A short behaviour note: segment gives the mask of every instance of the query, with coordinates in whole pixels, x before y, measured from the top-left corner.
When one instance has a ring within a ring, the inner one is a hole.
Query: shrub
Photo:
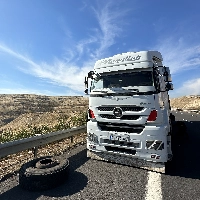
[[[86,112],[82,113],[80,113],[76,116],[68,118],[68,117],[64,115],[62,116],[58,119],[58,123],[56,125],[52,126],[49,124],[48,125],[34,126],[29,125],[25,128],[17,130],[13,130],[9,129],[1,131],[0,134],[0,143],[3,143],[21,139],[30,137],[35,136],[39,134],[46,134],[52,132],[61,130],[68,129],[75,126],[81,126],[85,124],[86,124]]]

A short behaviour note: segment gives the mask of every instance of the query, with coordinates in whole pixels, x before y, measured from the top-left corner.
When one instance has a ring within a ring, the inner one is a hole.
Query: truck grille
[[[140,111],[144,108],[143,107],[135,106],[121,106],[119,107],[123,110],[121,111]],[[115,107],[118,107],[116,106],[102,106],[98,107],[98,110],[101,111],[113,111]]]
[[[123,148],[113,147],[109,146],[105,146],[105,148],[107,151],[111,151],[115,153],[115,152],[118,153],[123,153],[127,154],[134,155],[136,154],[136,150]]]
[[[145,126],[137,125],[132,125],[121,123],[117,123],[101,122],[97,122],[97,124],[101,130],[102,131],[111,131],[122,132],[135,133],[139,134],[143,131],[144,127]]]
[[[137,115],[124,115],[119,119],[123,120],[136,120],[141,116]],[[117,119],[119,118],[117,118],[112,114],[100,114],[100,117],[108,119]]]
[[[117,118],[113,115],[105,114],[100,114],[100,117],[110,119],[115,119]]]
[[[136,120],[141,116],[135,115],[124,115],[119,119],[130,120]]]
[[[116,140],[112,140],[100,138],[100,143],[102,143],[110,145],[118,145],[123,147],[127,147],[140,148],[140,143],[132,142],[122,141]]]

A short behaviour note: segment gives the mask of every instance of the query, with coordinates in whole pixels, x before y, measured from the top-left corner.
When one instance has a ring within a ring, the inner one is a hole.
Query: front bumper
[[[165,126],[146,126],[140,134],[136,133],[125,133],[121,132],[103,131],[100,130],[96,122],[89,121],[87,125],[87,130],[88,134],[92,134],[96,136],[94,142],[87,138],[87,149],[91,152],[97,152],[98,156],[103,157],[106,155],[106,158],[111,156],[111,157],[115,156],[115,158],[119,156],[125,158],[125,157],[129,160],[141,160],[144,164],[144,162],[163,163],[167,162],[168,158],[167,129]],[[126,138],[128,134],[129,139],[129,143],[125,141],[125,142],[121,141],[117,143],[110,142],[111,133],[113,136],[114,134],[122,138]],[[158,148],[154,148],[159,140],[160,145]],[[153,142],[151,146],[147,145],[149,142]],[[131,142],[131,146],[126,144],[130,144]],[[103,154],[104,156],[99,156]]]
[[[165,163],[157,162],[145,161],[147,160],[142,159],[129,157],[122,155],[117,155],[113,153],[109,153],[104,151],[105,152],[97,152],[89,150],[87,150],[87,157],[98,160],[102,160],[112,162],[126,165],[131,166],[132,166],[157,172],[161,173],[165,173]]]

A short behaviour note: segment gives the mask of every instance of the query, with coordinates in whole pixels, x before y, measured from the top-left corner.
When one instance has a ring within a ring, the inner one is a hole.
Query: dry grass
[[[0,106],[1,110],[0,121],[0,143],[2,143],[24,138],[30,137],[37,134],[43,134],[55,131],[66,129],[75,126],[80,126],[86,123],[85,114],[88,108],[88,98],[80,97],[53,97],[34,95],[0,95]],[[4,158],[0,159],[0,179],[4,179],[6,177],[19,169],[21,165],[29,160],[33,159],[33,153],[31,149],[15,154],[10,155]],[[46,145],[38,148],[38,156],[51,155],[58,155],[63,153],[75,145],[80,144],[84,144],[86,141],[86,133],[83,133],[73,137],[73,143],[71,143],[71,139],[69,138]]]
[[[16,173],[20,168],[22,164],[27,162],[33,159],[34,158],[33,149],[28,149],[30,150],[23,151],[19,153],[13,154],[1,159],[0,160],[0,167],[1,165],[0,172],[0,181],[2,181],[7,178]],[[77,145],[84,144],[86,143],[86,133],[82,133],[73,137],[73,143],[71,143],[71,138],[68,138],[42,146],[38,148],[37,157],[46,156],[56,156],[60,155],[73,148]]]
[[[38,133],[43,134],[55,130],[59,130],[76,125],[82,125],[84,122],[84,114],[88,108],[88,98],[80,97],[53,97],[34,95],[0,95],[0,130],[1,136],[0,141],[3,142],[31,136]],[[4,158],[0,159],[0,179],[4,179],[8,175],[19,169],[22,164],[33,158],[33,154],[32,149],[30,149],[19,153],[10,155]],[[75,136],[73,144],[69,138],[46,145],[38,149],[38,156],[51,155],[59,155],[78,144],[84,144],[86,141],[86,132]],[[185,109],[200,109],[200,96],[196,96],[192,97],[184,97],[173,99],[171,99],[171,107]],[[2,139],[2,133],[7,134],[7,139]]]
[[[37,134],[43,134],[55,131],[66,129],[72,126],[79,126],[85,123],[85,113],[87,112],[88,104],[88,99],[83,97],[66,97],[64,96],[54,97],[35,95],[0,95],[0,107],[2,107],[0,121],[1,126],[0,127],[0,143],[7,142],[33,136]]]

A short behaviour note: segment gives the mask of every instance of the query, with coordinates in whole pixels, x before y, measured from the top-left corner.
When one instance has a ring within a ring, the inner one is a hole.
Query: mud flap
[[[87,157],[89,157],[92,159],[107,161],[125,165],[132,166],[148,170],[161,173],[165,173],[165,163],[159,163],[155,162],[147,161],[140,159],[126,156],[113,153],[99,152],[98,152],[87,150]]]

